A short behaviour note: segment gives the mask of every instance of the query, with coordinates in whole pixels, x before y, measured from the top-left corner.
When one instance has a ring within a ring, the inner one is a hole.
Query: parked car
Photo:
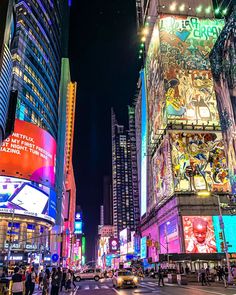
[[[138,287],[139,280],[137,276],[134,276],[132,272],[131,271],[123,270],[118,270],[114,275],[112,280],[113,282],[113,287],[119,288],[126,287]]]
[[[93,280],[97,281],[101,279],[102,277],[102,271],[99,269],[89,269],[85,270],[81,272],[75,273],[75,277],[77,282],[81,281],[82,280]]]

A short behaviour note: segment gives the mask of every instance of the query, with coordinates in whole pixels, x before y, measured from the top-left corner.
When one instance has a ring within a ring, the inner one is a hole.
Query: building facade
[[[140,196],[141,210],[141,225],[142,239],[147,239],[147,249],[145,258],[153,262],[167,260],[165,254],[172,255],[172,261],[183,260],[190,262],[197,259],[220,260],[223,256],[222,242],[220,238],[219,209],[216,195],[220,195],[221,202],[227,203],[232,191],[229,179],[229,172],[220,122],[209,57],[211,51],[224,26],[224,21],[220,19],[210,19],[214,11],[212,1],[202,1],[200,7],[198,1],[174,1],[170,4],[165,1],[147,1],[146,6],[141,4],[142,17],[141,26],[147,28],[148,32],[142,40],[143,56],[144,65],[140,75],[140,91],[136,105],[136,112],[139,119],[135,124],[141,127],[137,136],[138,148],[140,157],[138,161],[141,192]],[[223,211],[225,224],[229,228],[225,238],[231,243],[230,231],[234,227],[235,217],[229,216],[227,211]],[[198,197],[198,191],[210,191],[213,196],[203,199]],[[196,232],[199,227],[204,228],[204,233],[206,237],[202,240],[198,238]]]
[[[15,125],[13,134],[5,140],[1,148],[0,174],[1,190],[1,197],[5,199],[1,209],[1,230],[2,258],[10,250],[17,251],[22,257],[28,261],[28,250],[36,252],[43,256],[53,249],[50,243],[50,235],[56,237],[61,232],[50,232],[56,222],[57,212],[57,196],[55,191],[56,183],[56,160],[58,133],[58,122],[59,88],[61,68],[63,26],[65,13],[68,9],[68,1],[42,1],[34,0],[26,1],[16,0],[14,6],[15,12],[16,28],[13,40],[11,44],[11,52],[13,60],[13,66],[12,89],[18,91],[18,96]]]
[[[133,182],[135,181],[135,177],[136,169],[133,173],[132,160],[133,155],[135,142],[133,140],[131,149],[131,141],[130,136],[131,134],[133,139],[134,130],[126,131],[123,125],[119,125],[116,119],[113,109],[111,113],[112,125],[112,184],[113,206],[113,214],[114,236],[119,238],[119,232],[128,227],[131,231],[135,231],[137,226],[137,199],[133,199],[137,197],[137,184],[134,188]],[[130,119],[130,127],[134,128],[133,127],[134,121]]]
[[[14,38],[15,25],[13,17],[13,7],[14,1],[5,0],[1,2],[1,18],[0,41],[0,144],[6,136],[7,121],[9,104],[10,102],[10,90],[12,74],[12,65],[13,67],[12,56],[10,50],[12,42],[13,36]]]

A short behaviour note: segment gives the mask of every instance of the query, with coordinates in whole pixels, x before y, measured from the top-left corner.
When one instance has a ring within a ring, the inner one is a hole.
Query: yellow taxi
[[[138,277],[134,275],[131,271],[127,270],[118,270],[114,275],[112,279],[113,283],[113,287],[119,288],[130,287],[134,287],[132,288],[138,287],[139,281]]]

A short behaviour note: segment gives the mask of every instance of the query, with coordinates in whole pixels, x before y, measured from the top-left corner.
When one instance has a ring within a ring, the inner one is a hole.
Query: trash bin
[[[177,274],[168,274],[168,283],[172,284],[176,284],[177,282]]]
[[[188,283],[188,281],[186,275],[181,274],[177,274],[177,281],[178,285],[187,285]]]

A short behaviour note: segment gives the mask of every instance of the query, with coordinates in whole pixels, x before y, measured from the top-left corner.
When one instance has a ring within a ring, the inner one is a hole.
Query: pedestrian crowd
[[[51,271],[47,268],[45,271],[41,270],[38,274],[33,267],[26,271],[22,269],[21,270],[18,266],[14,268],[14,273],[11,280],[9,288],[10,291],[9,294],[16,295],[32,295],[35,290],[36,282],[38,285],[38,290],[42,292],[42,295],[58,295],[60,290],[61,291],[65,290],[66,292],[72,290],[72,284],[74,288],[76,287],[75,282],[75,276],[73,271],[69,269],[63,269],[62,271],[60,267],[57,268],[53,267]]]

